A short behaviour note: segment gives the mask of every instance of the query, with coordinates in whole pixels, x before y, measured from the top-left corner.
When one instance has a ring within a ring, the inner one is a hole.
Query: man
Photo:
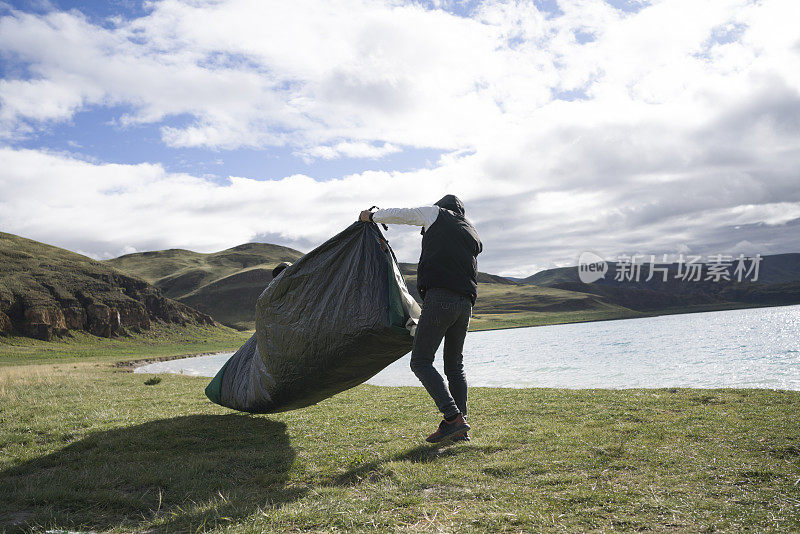
[[[284,261],[276,266],[272,271],[272,274],[273,280],[277,278],[279,274],[280,274],[288,267],[292,265],[292,263]]]
[[[446,439],[469,440],[467,432],[471,427],[466,423],[467,383],[463,368],[463,346],[477,292],[477,256],[482,250],[482,244],[474,227],[465,217],[463,203],[455,195],[446,195],[434,205],[408,209],[396,208],[360,212],[360,220],[379,223],[422,225],[422,249],[417,272],[417,286],[424,303],[413,343],[411,368],[431,396],[444,417],[437,430],[428,437],[427,441],[433,443]],[[448,382],[446,388],[443,378],[433,366],[434,355],[444,338],[444,369]]]

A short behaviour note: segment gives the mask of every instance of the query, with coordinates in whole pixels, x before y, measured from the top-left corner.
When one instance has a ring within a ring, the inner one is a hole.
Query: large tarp
[[[408,291],[392,251],[375,223],[356,222],[284,270],[260,295],[256,308],[256,333],[231,357],[206,388],[207,398],[220,405],[250,413],[272,413],[309,406],[365,381],[410,351],[420,309]]]

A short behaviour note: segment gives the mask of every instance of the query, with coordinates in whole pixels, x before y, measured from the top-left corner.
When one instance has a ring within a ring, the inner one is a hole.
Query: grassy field
[[[602,320],[641,317],[643,313],[606,302],[601,297],[553,288],[528,285],[513,285],[493,283],[482,283],[479,287],[479,295],[470,325],[470,330],[484,330]]]
[[[24,365],[34,363],[52,363],[110,361],[116,362],[143,359],[155,359],[222,351],[235,350],[248,339],[252,332],[242,332],[224,327],[178,326],[174,325],[156,324],[152,329],[143,333],[120,338],[101,338],[78,331],[71,332],[70,336],[48,342],[25,337],[8,337],[0,336],[0,365]]]
[[[202,393],[208,379],[171,375],[149,376],[125,372],[105,361],[0,367],[0,531],[61,529],[123,532],[136,531],[398,531],[508,532],[529,531],[798,531],[800,523],[800,393],[757,390],[637,390],[471,389],[470,422],[474,428],[471,443],[438,447],[422,444],[438,419],[422,388],[382,388],[363,385],[310,408],[276,415],[247,416],[210,404]]]
[[[594,321],[632,318],[646,316],[642,313],[626,310],[583,310],[559,312],[531,312],[489,313],[475,313],[470,322],[470,331],[476,331],[509,328],[514,328]]]
[[[719,303],[666,308],[654,311],[637,311],[610,304],[587,310],[559,311],[523,311],[504,313],[486,313],[476,310],[470,323],[470,331],[539,326],[570,323],[651,317],[662,315],[670,315],[735,310],[776,306],[783,306],[784,304],[771,305],[744,303],[736,303]]]

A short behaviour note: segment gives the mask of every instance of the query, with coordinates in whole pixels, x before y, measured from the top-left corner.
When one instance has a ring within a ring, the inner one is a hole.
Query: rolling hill
[[[150,329],[153,322],[208,325],[215,324],[210,316],[164,296],[160,290],[145,281],[129,276],[105,264],[73,252],[7,233],[0,233],[0,334],[13,334],[48,340],[72,330],[82,330],[103,338],[124,334],[129,331],[137,332]]]
[[[622,306],[611,303],[601,296],[556,288],[552,288],[519,283],[504,277],[483,272],[478,272],[478,297],[473,312],[473,326],[481,327],[487,325],[494,327],[529,325],[609,318],[620,318],[633,316],[634,312]],[[401,270],[411,293],[417,300],[421,300],[416,288],[416,264],[400,263]]]
[[[8,234],[0,234],[0,333],[17,333],[46,340],[75,328],[106,337],[149,328],[151,321],[208,324],[215,320],[238,329],[253,329],[256,299],[271,280],[271,269],[282,261],[297,261],[304,253],[285,247],[260,243],[250,243],[208,254],[179,249],[130,254],[101,263],[71,252]],[[479,297],[474,310],[472,329],[480,329],[634,317],[646,315],[800,302],[800,253],[764,257],[759,283],[730,283],[666,281],[616,282],[611,275],[593,284],[581,284],[575,267],[546,270],[519,281],[483,272],[478,273]],[[414,297],[420,299],[416,291],[416,264],[401,263],[400,268]]]
[[[106,261],[108,265],[149,282],[163,291],[165,295],[184,303],[212,316],[221,323],[240,329],[253,328],[254,311],[257,298],[272,278],[271,271],[278,264],[284,261],[294,262],[304,254],[293,249],[276,245],[260,243],[248,243],[218,252],[205,254],[181,249],[174,249],[130,254]]]
[[[167,295],[206,313],[225,325],[240,329],[254,329],[254,311],[257,298],[271,279],[271,268],[283,261],[295,261],[302,256],[301,252],[272,244],[250,243],[214,253],[206,254],[177,249],[130,254],[105,262],[118,269],[151,282]],[[474,310],[473,327],[483,328],[632,316],[633,311],[607,301],[601,296],[517,283],[500,276],[480,272],[478,277],[480,297]],[[416,288],[416,264],[401,263],[400,267],[412,295],[419,300]]]

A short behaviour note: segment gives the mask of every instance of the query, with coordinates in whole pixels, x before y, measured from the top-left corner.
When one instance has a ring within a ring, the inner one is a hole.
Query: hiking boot
[[[464,441],[462,442],[467,442],[471,441],[469,436],[467,432],[463,433],[465,434],[454,436],[452,439],[455,442]],[[467,421],[467,416],[462,414],[465,422]]]
[[[436,432],[427,437],[426,440],[431,443],[436,443],[448,438],[454,439],[453,438],[464,435],[471,428],[466,422],[462,414],[459,414],[453,421],[449,422],[445,420],[441,421]]]

